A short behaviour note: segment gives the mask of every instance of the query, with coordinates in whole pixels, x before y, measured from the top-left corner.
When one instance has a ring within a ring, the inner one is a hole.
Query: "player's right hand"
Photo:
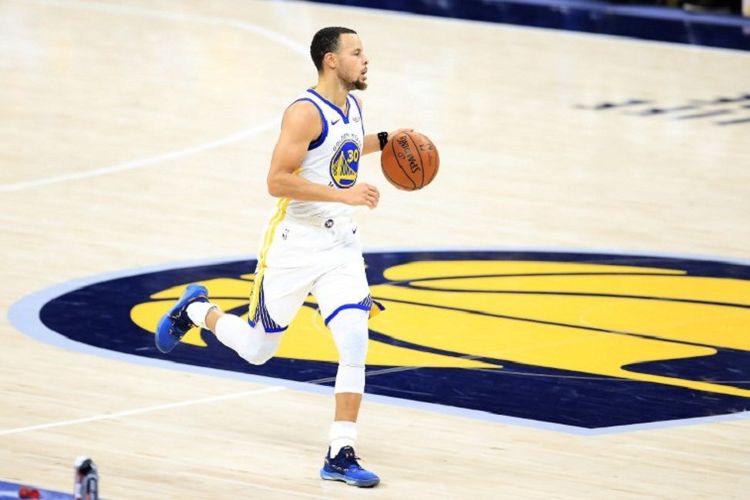
[[[344,197],[343,202],[350,205],[365,205],[372,209],[373,209],[378,205],[379,197],[379,192],[376,186],[365,183],[360,183],[351,188],[343,191]]]

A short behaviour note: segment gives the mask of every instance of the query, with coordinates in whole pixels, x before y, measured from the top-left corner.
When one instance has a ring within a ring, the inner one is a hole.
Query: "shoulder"
[[[290,119],[299,120],[310,120],[315,119],[320,120],[320,112],[318,106],[311,100],[306,98],[302,98],[295,101],[287,107],[284,113],[284,120]]]
[[[285,111],[282,120],[282,131],[292,132],[298,135],[309,136],[311,139],[316,137],[321,133],[322,125],[321,115],[319,109],[311,100],[301,99],[293,102]]]

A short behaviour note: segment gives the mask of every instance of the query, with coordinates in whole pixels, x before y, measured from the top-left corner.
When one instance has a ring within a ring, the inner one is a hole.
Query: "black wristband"
[[[377,135],[379,142],[381,152],[384,148],[388,141],[388,132],[379,132]]]

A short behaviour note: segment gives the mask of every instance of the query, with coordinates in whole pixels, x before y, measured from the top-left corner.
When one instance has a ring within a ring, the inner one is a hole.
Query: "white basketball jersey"
[[[320,95],[314,89],[308,89],[297,98],[296,102],[302,100],[311,102],[317,107],[322,123],[322,134],[309,145],[307,154],[302,163],[298,175],[314,183],[327,185],[337,189],[347,189],[355,185],[358,175],[359,161],[363,150],[364,128],[360,107],[352,95],[347,95],[347,110],[343,111]],[[302,218],[311,217],[331,218],[350,217],[354,211],[354,207],[342,203],[332,202],[315,202],[290,200],[287,211],[290,216]]]

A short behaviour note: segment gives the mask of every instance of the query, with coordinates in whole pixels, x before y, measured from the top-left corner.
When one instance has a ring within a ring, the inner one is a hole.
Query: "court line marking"
[[[229,257],[183,261],[105,273],[69,281],[35,292],[20,299],[9,307],[7,317],[11,325],[17,330],[27,336],[50,345],[72,351],[127,363],[254,383],[316,394],[331,395],[333,388],[319,384],[332,378],[301,382],[245,373],[178,363],[167,360],[117,352],[74,341],[48,328],[41,322],[38,312],[45,303],[68,292],[99,282],[153,272],[255,259],[256,255],[238,255]],[[365,397],[369,402],[453,416],[582,436],[592,436],[686,426],[707,423],[712,423],[750,419],[750,411],[704,417],[699,417],[590,429],[523,418],[492,414],[488,412],[366,393]],[[682,258],[743,265],[750,265],[750,260],[739,258],[670,253],[631,252],[619,250],[606,250],[512,247],[499,248],[439,247],[384,247],[369,249],[365,253],[382,253],[407,251],[515,251],[557,253],[574,253],[595,255]],[[411,367],[395,367],[378,370],[384,372],[404,370]]]
[[[240,398],[285,390],[287,387],[279,386],[273,386],[254,390],[216,396],[156,405],[109,413],[105,413],[74,419],[64,420],[35,425],[4,430],[0,431],[0,436],[16,434],[27,432],[68,426],[110,419],[115,419],[157,411],[189,406],[220,401]]]
[[[253,128],[237,132],[216,140],[181,149],[176,150],[154,156],[90,170],[29,181],[23,181],[10,184],[0,185],[0,192],[20,191],[31,188],[81,179],[96,177],[118,172],[136,169],[162,162],[190,156],[202,152],[228,145],[259,134],[279,124],[281,119],[276,119]]]
[[[221,395],[136,408],[114,412],[102,413],[85,417],[50,422],[28,426],[0,430],[0,436],[10,435],[69,426],[138,415],[164,410],[217,402],[248,397],[286,390],[289,387],[276,385],[259,389]],[[366,373],[367,377],[398,372],[421,369],[421,366],[406,366],[374,370]],[[306,381],[300,383],[319,385],[335,381],[335,376]],[[480,356],[467,355],[460,358],[475,359]]]
[[[165,10],[141,7],[105,4],[93,1],[77,0],[35,0],[36,3],[52,7],[75,8],[121,15],[147,17],[172,21],[184,21],[232,28],[260,35],[291,50],[296,53],[307,56],[307,49],[301,44],[279,33],[251,23],[217,16],[208,16],[177,13]],[[37,187],[100,176],[149,166],[161,162],[189,156],[237,142],[259,134],[280,124],[280,117],[258,126],[236,132],[215,140],[148,157],[85,171],[33,180],[0,185],[0,192],[20,191]]]

